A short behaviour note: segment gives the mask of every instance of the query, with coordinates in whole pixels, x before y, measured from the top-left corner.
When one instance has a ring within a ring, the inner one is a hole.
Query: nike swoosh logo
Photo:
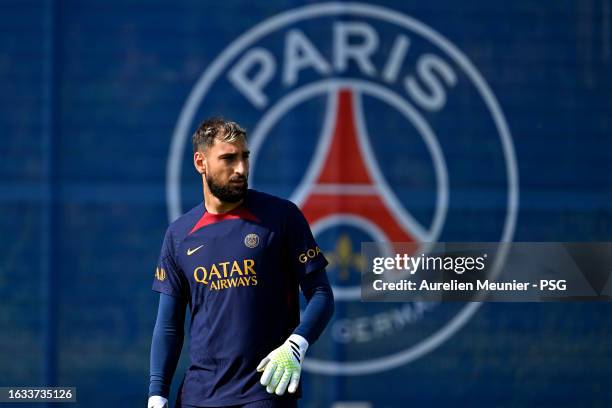
[[[189,256],[196,252],[197,251],[205,245],[200,245],[200,246],[193,249],[189,249],[188,247],[187,251],[187,255]]]

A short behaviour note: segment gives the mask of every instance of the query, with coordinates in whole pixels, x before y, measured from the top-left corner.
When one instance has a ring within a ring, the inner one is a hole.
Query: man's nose
[[[248,163],[247,161],[243,159],[244,160],[238,160],[238,161],[234,169],[234,171],[236,174],[245,175],[248,170]]]

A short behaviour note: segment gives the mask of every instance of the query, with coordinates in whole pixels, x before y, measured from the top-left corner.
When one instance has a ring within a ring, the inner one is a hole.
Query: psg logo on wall
[[[498,102],[482,76],[459,48],[430,26],[398,11],[365,4],[325,3],[289,10],[261,22],[229,44],[201,75],[182,108],[171,143],[167,176],[167,201],[171,220],[201,200],[201,182],[192,170],[190,136],[198,121],[219,113],[242,124],[248,131],[251,154],[250,187],[290,199],[302,209],[330,265],[328,271],[336,301],[336,316],[305,362],[306,371],[336,375],[368,374],[394,368],[426,355],[455,334],[476,312],[480,303],[360,303],[360,272],[364,266],[360,246],[362,242],[413,242],[419,245],[441,241],[512,241],[517,214],[518,178],[511,136]],[[501,265],[504,255],[500,252],[494,262]]]

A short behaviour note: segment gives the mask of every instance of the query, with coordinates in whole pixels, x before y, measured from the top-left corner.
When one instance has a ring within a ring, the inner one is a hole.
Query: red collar
[[[216,214],[210,213],[205,210],[204,213],[189,233],[189,235],[200,229],[208,225],[216,223],[221,221],[233,219],[242,219],[259,223],[260,221],[250,210],[243,205],[239,206],[229,211],[224,213]]]

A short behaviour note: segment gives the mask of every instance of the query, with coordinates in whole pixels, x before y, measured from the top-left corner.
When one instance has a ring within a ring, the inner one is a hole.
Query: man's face
[[[211,193],[223,202],[234,203],[239,201],[245,197],[248,187],[249,161],[249,153],[245,139],[240,139],[232,143],[216,140],[213,146],[208,148],[205,154],[205,178]]]

